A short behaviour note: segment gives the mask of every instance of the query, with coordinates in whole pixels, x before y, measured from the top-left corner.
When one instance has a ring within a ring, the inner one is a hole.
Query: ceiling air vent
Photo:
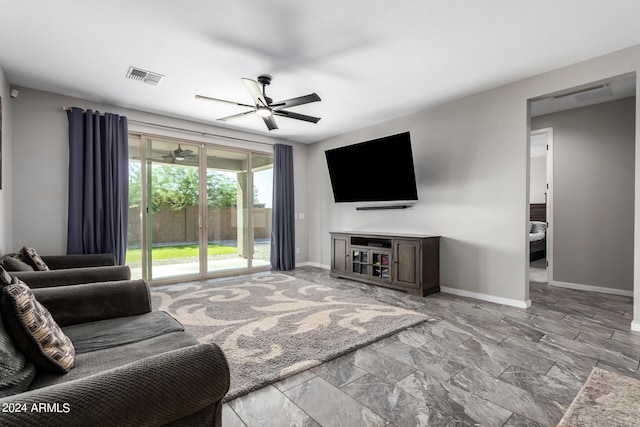
[[[554,96],[554,99],[559,99],[572,96],[576,101],[580,103],[608,97],[613,94],[608,84],[601,84],[595,86],[573,91],[566,93],[560,95]]]
[[[140,81],[147,84],[153,85],[157,85],[164,77],[164,75],[148,71],[133,67],[130,67],[127,73],[126,77],[135,80]]]

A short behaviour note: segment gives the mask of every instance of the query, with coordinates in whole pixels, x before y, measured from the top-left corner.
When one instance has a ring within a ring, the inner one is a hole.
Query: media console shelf
[[[388,234],[353,232],[331,232],[331,276],[346,278],[405,291],[414,295],[424,296],[439,291],[439,236]]]

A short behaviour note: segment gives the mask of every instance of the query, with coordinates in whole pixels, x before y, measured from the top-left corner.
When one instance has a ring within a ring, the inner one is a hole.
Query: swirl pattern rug
[[[278,273],[269,273],[226,279],[216,279],[153,287],[151,291],[154,309],[168,311],[184,325],[186,331],[194,335],[202,342],[213,342],[219,345],[226,354],[231,373],[231,388],[225,399],[229,400],[317,365],[406,328],[432,319],[424,314],[387,304],[343,290]]]

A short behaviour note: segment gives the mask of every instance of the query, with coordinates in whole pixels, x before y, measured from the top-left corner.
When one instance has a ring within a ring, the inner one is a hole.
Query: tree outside
[[[197,168],[155,165],[153,167],[151,189],[152,187],[150,208],[155,212],[164,206],[169,207],[174,210],[181,210],[188,206],[199,206],[199,176]],[[207,206],[212,207],[233,207],[237,202],[237,181],[224,174],[211,171],[207,171]],[[130,161],[129,168],[129,207],[139,205],[142,195],[141,174],[141,164]],[[259,204],[257,188],[254,188],[253,200],[255,205]]]

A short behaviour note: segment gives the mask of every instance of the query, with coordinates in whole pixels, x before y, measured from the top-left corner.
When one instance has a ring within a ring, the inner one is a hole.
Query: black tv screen
[[[373,202],[418,200],[410,136],[409,132],[385,137],[356,144],[325,151],[335,202]]]

